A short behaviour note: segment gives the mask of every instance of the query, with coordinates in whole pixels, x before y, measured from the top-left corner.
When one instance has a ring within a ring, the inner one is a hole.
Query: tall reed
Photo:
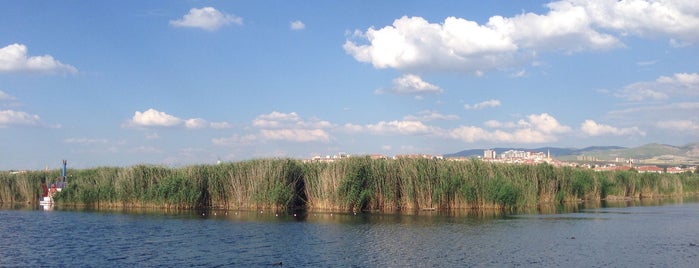
[[[329,163],[306,163],[291,159],[260,159],[214,165],[197,165],[177,168],[149,165],[138,165],[130,167],[101,167],[68,171],[68,185],[55,197],[59,203],[103,207],[217,208],[234,209],[264,209],[287,210],[301,208],[343,210],[402,210],[476,208],[494,208],[501,209],[535,207],[541,204],[555,204],[587,200],[645,198],[699,194],[699,174],[651,174],[632,171],[598,172],[588,169],[568,167],[555,167],[547,164],[529,165],[498,164],[474,160],[460,162],[430,159],[391,159],[373,160],[367,157],[354,157]],[[30,172],[18,174],[0,173],[0,203],[36,202],[41,194],[41,182],[51,183],[60,170]]]

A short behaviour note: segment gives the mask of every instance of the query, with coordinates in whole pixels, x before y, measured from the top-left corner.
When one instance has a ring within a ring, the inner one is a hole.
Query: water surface
[[[460,212],[443,213],[425,212],[402,214],[367,214],[316,212],[293,215],[279,215],[272,211],[241,211],[179,212],[137,210],[125,211],[98,211],[59,209],[44,211],[37,208],[0,209],[0,266],[82,266],[147,267],[151,266],[262,267],[363,267],[513,267],[517,266],[532,267],[554,266],[573,267],[696,267],[699,259],[699,202],[669,202],[642,206],[638,203],[618,203],[581,206],[569,212],[542,214],[523,213],[517,214]]]

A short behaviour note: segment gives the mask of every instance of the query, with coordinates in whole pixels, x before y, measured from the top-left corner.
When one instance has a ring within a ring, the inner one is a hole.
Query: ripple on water
[[[526,266],[635,266],[694,267],[699,253],[699,246],[690,246],[699,242],[699,206],[694,203],[660,207],[603,208],[566,214],[539,215],[535,214],[488,218],[474,218],[437,215],[390,215],[308,214],[305,223],[287,217],[240,216],[203,219],[186,215],[146,215],[68,211],[32,211],[0,210],[0,266],[128,266],[269,266],[282,262],[285,267],[372,266],[405,267],[424,266]]]

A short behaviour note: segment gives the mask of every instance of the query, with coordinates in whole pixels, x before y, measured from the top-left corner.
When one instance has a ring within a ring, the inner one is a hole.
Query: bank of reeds
[[[554,204],[587,200],[655,198],[699,193],[699,174],[655,174],[630,171],[600,172],[575,167],[555,167],[547,164],[529,165],[495,164],[478,160],[456,161],[421,159],[372,160],[367,157],[354,157],[330,163],[309,163],[288,159],[263,159],[213,165],[198,165],[178,168],[144,165],[120,168],[110,167],[70,170],[67,187],[55,197],[59,204],[112,207],[203,208],[291,210],[301,208],[339,210],[397,210],[536,207],[540,204]],[[41,182],[51,183],[60,171],[37,171],[18,174],[0,173],[0,203],[36,202],[41,194]]]

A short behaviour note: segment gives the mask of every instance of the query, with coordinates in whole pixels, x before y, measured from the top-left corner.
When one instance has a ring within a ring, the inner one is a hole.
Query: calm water
[[[0,209],[0,266],[129,267],[167,266],[244,267],[512,267],[699,267],[699,206],[699,202],[683,202],[646,206],[618,204],[613,207],[597,205],[577,208],[568,213],[497,215],[470,215],[464,212],[445,215],[435,212],[421,212],[413,215],[385,214],[366,214],[308,213],[304,215],[277,215],[273,212],[219,212],[202,215],[194,212],[180,213],[167,213],[163,211],[139,211],[119,212],[62,210],[44,211],[38,208]]]

